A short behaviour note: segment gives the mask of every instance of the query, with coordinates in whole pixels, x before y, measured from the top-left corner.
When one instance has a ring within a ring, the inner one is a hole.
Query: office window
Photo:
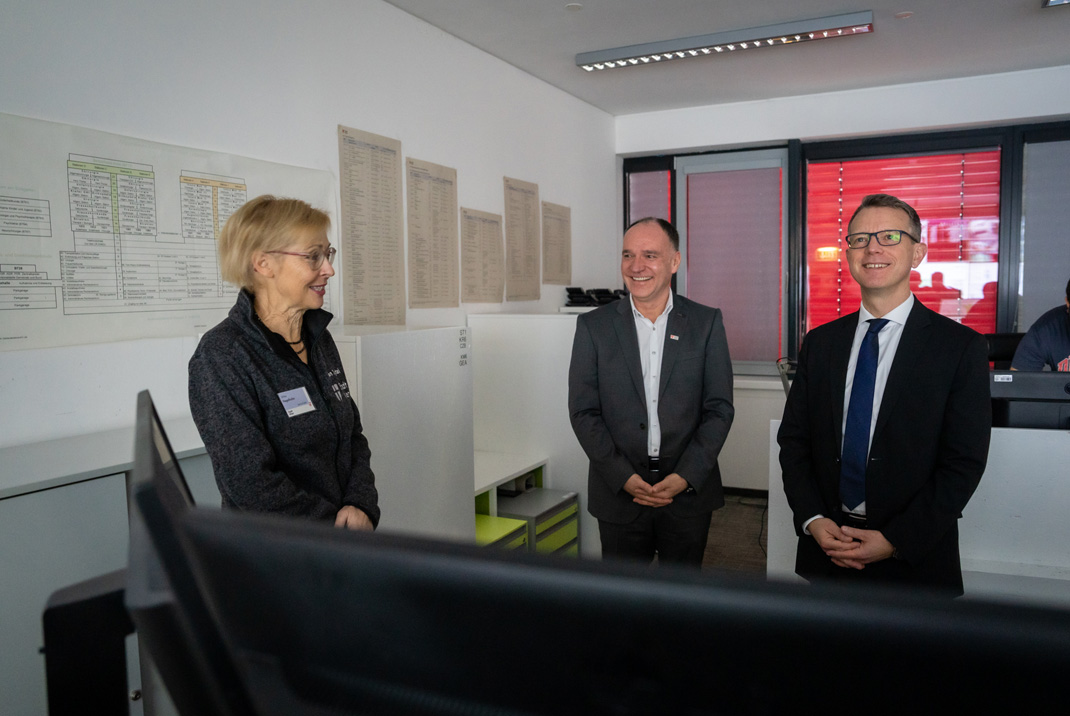
[[[1070,141],[1026,142],[1024,152],[1024,182],[1022,195],[1021,248],[1021,283],[1019,290],[1017,330],[1024,332],[1044,313],[1063,302],[1067,282],[1070,278],[1070,248],[1066,237],[1070,230],[1070,204],[1067,200],[1066,188],[1070,183]]]
[[[724,308],[736,373],[762,374],[780,354],[795,357],[803,335],[812,327],[857,310],[861,297],[846,265],[842,239],[851,214],[865,194],[883,192],[899,196],[919,209],[928,256],[913,275],[912,291],[928,306],[981,332],[1025,331],[1042,312],[1058,304],[1070,272],[1070,256],[1064,239],[1070,211],[1061,191],[1070,180],[1070,121],[971,130],[810,142],[789,141],[783,149],[747,149],[672,156],[631,157],[623,159],[624,221],[657,211],[636,205],[655,187],[660,207],[667,192],[674,221],[681,233],[684,264],[674,284],[679,293]],[[710,226],[731,227],[746,204],[737,196],[729,205],[713,203],[746,183],[725,178],[710,200],[688,198],[688,184],[698,189],[708,180],[690,177],[710,171],[726,171],[739,178],[760,167],[753,164],[766,151],[786,156],[780,164],[780,204],[753,211],[753,216],[778,217],[784,227],[778,243],[758,238],[732,245],[732,235],[743,236],[739,229],[715,230]],[[733,322],[762,327],[753,367],[740,364],[753,348],[746,337],[731,335]],[[696,242],[707,233],[713,242],[690,247],[695,261],[713,261],[708,272],[689,262],[689,223]],[[769,335],[777,336],[780,348],[766,359],[763,344]],[[777,324],[760,323],[775,311],[761,302],[775,295]],[[734,300],[745,297],[759,302],[736,307]],[[729,276],[717,273],[726,266],[734,267]],[[760,246],[758,254],[745,253]]]
[[[677,162],[677,213],[683,257],[682,269],[677,275],[678,291],[691,299],[722,310],[734,371],[741,374],[776,374],[775,362],[785,351],[783,272],[786,228],[783,183],[786,170],[787,150],[776,149],[680,158]]]
[[[628,213],[626,226],[642,218],[651,216],[671,221],[671,189],[672,175],[670,170],[653,171],[631,172],[627,174],[627,184]]]
[[[956,153],[842,161],[817,161],[806,164],[805,288],[806,292],[805,331],[858,309],[861,293],[849,273],[843,240],[852,213],[866,194],[892,193],[915,207],[922,219],[922,240],[929,246],[926,258],[912,274],[911,283],[915,296],[928,307],[984,333],[995,331],[998,280],[1000,193],[1000,149]]]

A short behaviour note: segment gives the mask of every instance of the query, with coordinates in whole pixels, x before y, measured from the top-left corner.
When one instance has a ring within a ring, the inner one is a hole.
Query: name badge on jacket
[[[278,396],[287,414],[290,418],[316,410],[305,387],[295,389],[278,393]]]

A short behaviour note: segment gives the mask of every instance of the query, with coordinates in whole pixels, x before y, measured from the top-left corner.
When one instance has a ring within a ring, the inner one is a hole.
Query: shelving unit
[[[578,557],[579,547],[578,493],[544,488],[534,488],[515,497],[500,497],[498,501],[498,516],[525,521],[527,528],[527,538],[529,549],[542,553],[554,553]]]

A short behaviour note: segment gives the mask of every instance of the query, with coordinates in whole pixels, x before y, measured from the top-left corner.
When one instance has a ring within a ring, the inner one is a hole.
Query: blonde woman
[[[189,364],[189,396],[192,414],[210,457],[224,507],[333,521],[334,526],[374,530],[380,515],[368,444],[333,340],[326,328],[333,316],[322,308],[336,250],[328,244],[330,220],[327,214],[302,201],[263,195],[248,202],[230,217],[219,237],[219,259],[223,279],[242,288],[227,318],[204,335]]]

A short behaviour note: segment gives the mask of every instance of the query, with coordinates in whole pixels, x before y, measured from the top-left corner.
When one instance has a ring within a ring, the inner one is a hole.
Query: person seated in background
[[[1019,345],[1012,360],[1011,369],[1025,371],[1040,371],[1048,368],[1054,371],[1070,372],[1070,281],[1067,282],[1065,305],[1055,307],[1041,315],[1028,330]]]
[[[380,514],[368,443],[344,373],[337,348],[326,327],[333,315],[322,308],[335,253],[328,240],[329,215],[300,200],[263,195],[246,203],[229,218],[219,236],[219,256],[222,279],[242,288],[227,318],[203,336],[189,364],[189,398],[192,415],[209,455],[224,507],[333,521],[334,526],[370,530],[378,524]]]

